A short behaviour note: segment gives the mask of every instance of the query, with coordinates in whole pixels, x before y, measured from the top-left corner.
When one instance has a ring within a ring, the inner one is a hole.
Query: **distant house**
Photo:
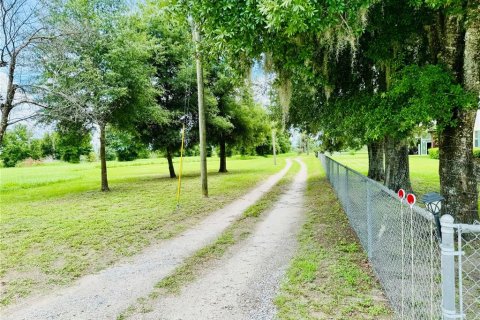
[[[423,136],[418,137],[419,142],[418,146],[418,150],[417,154],[420,155],[427,155],[430,148],[435,147],[435,142],[432,136],[431,132],[427,132],[422,135]]]
[[[421,136],[417,137],[419,142],[418,147],[418,154],[421,155],[427,155],[428,153],[428,149],[435,147],[436,147],[436,142],[432,137],[431,131]],[[473,135],[473,147],[479,147],[480,149],[480,110],[477,111],[477,112]]]

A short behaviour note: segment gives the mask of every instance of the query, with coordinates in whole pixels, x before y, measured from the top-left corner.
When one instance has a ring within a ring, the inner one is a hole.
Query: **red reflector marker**
[[[406,198],[407,200],[407,202],[412,208],[414,204],[415,204],[416,200],[416,198],[414,194],[408,194]]]

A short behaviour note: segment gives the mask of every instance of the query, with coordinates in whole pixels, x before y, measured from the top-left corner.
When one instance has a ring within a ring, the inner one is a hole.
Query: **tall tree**
[[[147,1],[141,8],[139,17],[144,23],[145,30],[150,36],[162,49],[162,56],[153,56],[150,62],[155,70],[155,78],[160,89],[156,97],[156,108],[165,115],[165,118],[159,118],[147,117],[143,118],[136,124],[136,128],[144,142],[149,144],[152,149],[163,153],[167,159],[170,177],[175,179],[176,175],[173,163],[173,158],[181,146],[181,131],[184,123],[186,127],[188,147],[198,142],[198,137],[196,120],[198,116],[196,88],[196,79],[194,63],[194,48],[190,28],[185,18],[172,15],[167,4],[161,1]]]
[[[70,36],[59,38],[43,48],[44,58],[44,82],[42,87],[45,101],[49,104],[49,108],[45,109],[44,116],[52,120],[61,120],[65,122],[80,123],[89,128],[97,127],[100,133],[101,191],[109,191],[107,175],[105,130],[108,123],[122,128],[132,123],[135,118],[148,115],[152,117],[161,116],[158,110],[153,110],[155,92],[153,74],[153,69],[148,62],[150,57],[156,48],[145,33],[140,31],[135,24],[139,21],[126,15],[127,7],[121,2],[113,0],[98,0],[85,2],[80,0],[67,0],[53,3],[50,9],[52,27],[62,31],[68,31]]]
[[[0,46],[0,70],[5,69],[7,77],[6,92],[0,92],[0,109],[1,113],[0,124],[0,145],[2,145],[3,138],[8,126],[31,117],[35,114],[31,113],[23,114],[12,120],[10,116],[13,110],[23,105],[39,105],[32,97],[30,87],[25,81],[25,77],[21,78],[21,73],[32,73],[32,65],[28,65],[33,56],[31,51],[40,44],[52,38],[53,35],[46,33],[40,18],[41,10],[39,2],[33,2],[22,0],[2,0],[0,3],[0,23],[1,27]]]
[[[192,18],[191,22],[192,28],[192,35],[195,46],[195,57],[196,63],[197,85],[198,109],[199,133],[200,161],[201,171],[201,177],[202,193],[204,197],[208,197],[207,156],[206,122],[205,111],[204,84],[204,72],[203,61],[204,59],[202,51],[203,46],[201,42],[201,24],[196,23]]]
[[[210,143],[218,145],[219,149],[219,172],[227,172],[227,146],[230,150],[236,147],[240,147],[245,149],[252,148],[265,142],[265,138],[269,133],[270,128],[265,110],[255,104],[251,94],[250,82],[246,81],[225,62],[225,61],[219,60],[210,61],[208,69],[208,81],[207,85],[216,101],[216,107],[209,113],[207,129]]]
[[[438,62],[445,64],[453,75],[456,83],[461,84],[465,90],[472,92],[477,98],[477,103],[471,108],[464,109],[456,107],[452,114],[453,121],[444,125],[439,135],[440,159],[440,175],[441,191],[446,199],[444,208],[445,212],[452,213],[461,222],[471,222],[479,217],[477,183],[471,149],[473,145],[473,130],[476,112],[480,105],[478,99],[480,91],[480,2],[473,0],[463,0],[455,1],[438,0],[434,1],[418,1],[432,7],[436,10],[436,21],[429,29],[431,56],[440,58]]]

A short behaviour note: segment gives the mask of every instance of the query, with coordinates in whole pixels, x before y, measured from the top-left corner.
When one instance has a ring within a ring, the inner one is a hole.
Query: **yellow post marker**
[[[183,125],[182,131],[181,150],[180,158],[179,175],[177,191],[177,209],[179,206],[180,195],[181,187],[181,180],[183,165],[183,157],[185,133],[185,122]]]

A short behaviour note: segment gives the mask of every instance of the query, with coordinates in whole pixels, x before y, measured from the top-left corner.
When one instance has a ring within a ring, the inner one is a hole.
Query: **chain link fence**
[[[458,282],[456,286],[459,292],[459,313],[465,315],[466,319],[480,319],[480,225],[471,225],[457,224],[453,225],[455,238],[454,250],[460,253],[458,256],[458,268],[462,271],[458,275]]]
[[[328,177],[349,219],[350,224],[356,233],[385,292],[398,319],[480,319],[480,226],[456,225],[452,223],[448,226],[453,230],[451,236],[457,236],[457,242],[452,241],[453,248],[442,248],[440,232],[436,226],[435,216],[419,206],[410,206],[400,200],[396,194],[381,184],[339,163],[320,153],[319,157]],[[448,289],[443,280],[445,275],[452,280]],[[445,260],[454,268],[444,271]],[[457,254],[463,250],[463,255]],[[445,295],[445,289],[450,293]]]

